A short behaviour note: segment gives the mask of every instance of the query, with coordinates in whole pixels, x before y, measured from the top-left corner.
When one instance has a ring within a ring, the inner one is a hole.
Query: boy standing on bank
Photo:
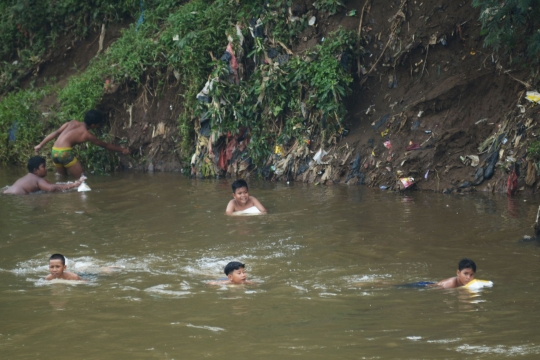
[[[35,156],[30,158],[27,166],[29,173],[17,180],[14,184],[10,186],[3,192],[4,194],[23,195],[39,191],[53,192],[66,190],[78,187],[85,178],[81,178],[77,181],[71,184],[50,184],[45,178],[47,174],[46,161],[45,159],[39,156]]]
[[[258,214],[265,214],[268,212],[264,207],[256,198],[249,195],[248,186],[245,180],[239,179],[232,183],[233,199],[228,204],[226,211],[226,215]]]
[[[82,166],[73,153],[73,146],[89,141],[110,151],[115,151],[126,155],[130,153],[129,149],[125,148],[101,141],[88,131],[97,128],[102,124],[103,119],[103,115],[99,112],[95,110],[89,110],[85,115],[84,122],[80,122],[76,120],[72,120],[64,124],[57,130],[49,135],[38,145],[34,148],[37,155],[40,149],[52,139],[57,138],[52,149],[52,159],[55,165],[57,173],[61,175],[67,175],[68,172],[76,178],[82,177],[83,171]]]

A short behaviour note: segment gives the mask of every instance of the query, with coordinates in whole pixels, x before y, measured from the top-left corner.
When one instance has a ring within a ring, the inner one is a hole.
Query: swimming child
[[[77,179],[83,174],[83,167],[74,155],[72,148],[75,145],[90,141],[95,144],[108,150],[113,151],[120,152],[125,155],[130,153],[129,149],[125,148],[101,141],[88,131],[97,128],[103,123],[103,115],[99,112],[95,110],[89,110],[85,115],[83,123],[76,120],[72,120],[64,124],[58,129],[49,135],[39,144],[34,149],[37,156],[41,148],[48,142],[57,137],[52,149],[52,158],[56,168],[56,172],[61,175],[67,175],[68,172]]]
[[[254,197],[249,197],[248,186],[246,181],[242,179],[238,179],[232,183],[233,199],[228,204],[226,210],[226,215],[258,214],[265,214],[268,212],[261,203]]]
[[[56,279],[71,280],[82,280],[81,277],[74,273],[68,272],[66,271],[65,258],[62,254],[53,254],[49,260],[49,270],[50,274],[44,280],[52,280]]]
[[[29,173],[16,181],[13,185],[10,186],[2,193],[7,194],[14,194],[18,195],[36,192],[40,190],[50,192],[66,190],[78,187],[84,179],[83,177],[71,184],[52,184],[43,178],[47,175],[46,160],[39,156],[34,156],[28,160],[27,166]]]
[[[457,276],[442,280],[434,285],[443,288],[455,288],[467,285],[470,282],[474,279],[476,271],[476,264],[472,260],[465,258],[460,261],[458,265]]]
[[[225,266],[224,271],[228,278],[227,280],[212,281],[207,284],[214,285],[231,285],[250,284],[254,283],[246,280],[245,268],[245,264],[235,261],[232,262],[230,262]]]

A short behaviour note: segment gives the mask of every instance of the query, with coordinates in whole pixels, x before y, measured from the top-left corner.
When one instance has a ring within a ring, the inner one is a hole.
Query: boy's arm
[[[50,275],[46,276],[45,280],[52,280],[53,279],[53,275],[52,274],[48,274]]]
[[[39,179],[38,182],[38,188],[41,190],[49,192],[61,191],[71,189],[79,186],[82,182],[81,178],[75,182],[71,184],[52,184],[47,181],[48,180],[43,179]]]
[[[261,211],[261,213],[266,214],[267,212],[267,211],[263,205],[255,198],[253,197],[249,197],[252,199],[254,206],[256,206],[259,211]]]
[[[90,141],[91,142],[110,151],[114,151],[119,152],[125,155],[127,155],[130,153],[129,149],[124,148],[113,144],[107,143],[98,139],[98,138],[91,134],[91,133],[87,132],[86,137],[86,141]]]
[[[45,137],[45,138],[41,143],[34,147],[35,153],[37,155],[39,154],[39,150],[46,144],[50,141],[55,138],[61,133],[63,132],[68,125],[68,123],[65,123],[58,129],[52,133]]]
[[[235,209],[235,205],[234,200],[230,200],[230,201],[227,206],[226,211],[226,215],[231,215],[233,214]]]

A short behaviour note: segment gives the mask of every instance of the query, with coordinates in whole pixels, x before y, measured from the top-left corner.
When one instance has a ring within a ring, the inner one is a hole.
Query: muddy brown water
[[[540,353],[540,335],[537,330],[540,306],[538,284],[540,245],[518,241],[523,234],[530,234],[538,203],[536,198],[514,198],[479,194],[461,197],[427,193],[400,195],[362,187],[304,185],[251,181],[251,192],[270,210],[267,216],[229,218],[223,214],[230,195],[229,180],[194,180],[175,174],[122,174],[89,178],[90,193],[37,194],[26,196],[0,196],[0,357],[4,359],[119,359],[161,359],[245,357],[258,359],[331,358],[364,359],[454,359],[537,358]],[[477,261],[477,278],[494,281],[494,287],[473,294],[465,290],[442,290],[395,286],[420,281],[434,281],[454,275],[458,260],[466,256]],[[58,251],[68,256],[68,269],[79,273],[88,281],[79,284],[49,283],[42,280],[47,274],[47,256]],[[248,277],[257,285],[234,287],[207,286],[206,281],[222,277],[222,267],[231,259],[246,262]],[[13,182],[22,172],[4,169],[0,173],[0,187]]]

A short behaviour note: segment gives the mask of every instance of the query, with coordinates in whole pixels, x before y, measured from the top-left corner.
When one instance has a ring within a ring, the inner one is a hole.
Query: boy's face
[[[465,285],[474,279],[475,273],[473,269],[471,268],[465,268],[460,271],[459,269],[457,272],[457,279],[461,286]]]
[[[59,259],[54,259],[49,261],[49,272],[56,278],[61,277],[63,273],[66,269],[66,265],[62,264],[62,261]]]
[[[240,268],[236,270],[235,270],[227,275],[229,280],[234,284],[240,284],[245,283],[246,279],[246,276],[244,268]]]
[[[236,190],[233,194],[233,197],[239,204],[244,205],[248,202],[249,197],[249,193],[247,188],[246,187],[242,187],[237,189]]]
[[[43,163],[41,164],[40,164],[38,168],[34,170],[34,172],[33,173],[38,176],[43,178],[44,177],[47,175],[47,169],[45,164]]]

